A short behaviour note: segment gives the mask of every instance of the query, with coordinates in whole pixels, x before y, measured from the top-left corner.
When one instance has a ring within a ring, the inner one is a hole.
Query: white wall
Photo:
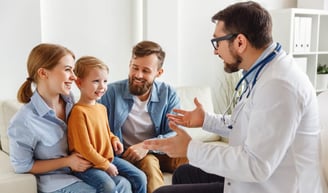
[[[133,19],[132,0],[128,1],[112,0],[51,0],[41,0],[42,41],[58,43],[64,45],[73,51],[78,58],[83,55],[92,55],[97,57],[105,62],[109,65],[110,69],[109,82],[127,77],[129,60],[130,58],[134,31],[132,23]],[[73,91],[78,95],[78,90],[74,87]]]
[[[0,0],[0,38],[1,42],[0,47],[1,68],[0,73],[0,89],[1,87],[0,99],[16,97],[17,89],[26,77],[26,59],[30,50],[37,44],[41,42],[49,42],[60,43],[73,50],[77,57],[84,55],[93,55],[105,61],[110,67],[109,81],[114,81],[127,77],[129,59],[132,46],[142,39],[153,40],[160,43],[168,54],[164,66],[165,72],[161,79],[176,86],[185,85],[210,85],[216,93],[220,88],[220,82],[223,76],[222,63],[214,54],[210,42],[215,25],[210,21],[213,14],[236,1],[226,0],[115,0],[5,0]],[[295,7],[297,3],[296,0],[263,0],[259,1],[268,9]]]
[[[27,78],[26,65],[26,60],[31,48],[41,41],[40,5],[39,0],[31,0],[27,1],[23,0],[0,0],[0,24],[1,28],[0,33],[0,89],[1,87],[0,99],[11,98],[16,97],[16,93],[20,85]]]

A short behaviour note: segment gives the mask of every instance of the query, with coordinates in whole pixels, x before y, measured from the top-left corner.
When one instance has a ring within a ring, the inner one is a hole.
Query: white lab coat
[[[237,105],[232,115],[225,118],[234,125],[232,129],[228,129],[221,119],[222,115],[206,114],[204,122],[203,129],[220,134],[229,134],[229,146],[224,147],[192,140],[189,145],[187,154],[190,164],[200,168],[207,172],[226,177],[224,189],[224,193],[322,193],[322,178],[319,160],[319,125],[317,104],[315,92],[308,78],[297,66],[293,61],[291,56],[287,55],[284,51],[280,51],[274,59],[263,68],[248,98],[244,97]]]

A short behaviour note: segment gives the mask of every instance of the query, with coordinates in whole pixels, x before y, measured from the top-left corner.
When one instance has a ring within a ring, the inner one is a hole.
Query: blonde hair
[[[88,75],[89,70],[93,68],[97,68],[105,70],[109,73],[109,69],[108,67],[104,62],[97,58],[92,56],[83,56],[76,61],[74,71],[75,75],[79,78],[83,78]]]
[[[75,56],[73,52],[65,47],[57,44],[41,43],[32,49],[30,53],[27,61],[27,65],[28,77],[24,83],[20,87],[17,94],[17,98],[19,102],[24,103],[29,103],[30,99],[33,94],[32,87],[32,83],[38,84],[38,73],[37,73],[40,68],[44,68],[50,70],[54,68],[65,55],[71,55],[75,60]]]

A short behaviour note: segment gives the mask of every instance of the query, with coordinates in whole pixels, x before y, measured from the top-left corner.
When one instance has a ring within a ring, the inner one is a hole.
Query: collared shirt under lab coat
[[[287,55],[284,51],[280,51],[274,59],[263,68],[248,98],[244,95],[231,116],[226,116],[226,122],[231,123],[234,128],[228,129],[221,119],[223,115],[205,114],[203,129],[215,133],[229,135],[229,146],[224,147],[213,144],[203,143],[193,140],[189,144],[187,154],[190,164],[200,168],[207,172],[216,174],[225,177],[224,193],[231,193],[322,193],[322,183],[319,159],[319,125],[317,104],[315,92],[306,74],[302,72],[293,61],[291,56]],[[270,51],[274,48],[270,46]]]

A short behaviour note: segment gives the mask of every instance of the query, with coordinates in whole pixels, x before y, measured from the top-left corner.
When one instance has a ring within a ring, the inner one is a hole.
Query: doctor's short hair
[[[157,43],[152,41],[141,41],[133,47],[132,52],[132,58],[135,58],[148,56],[152,54],[154,54],[157,56],[159,63],[158,69],[162,68],[164,61],[165,57],[165,53],[161,46]]]
[[[215,24],[218,20],[224,22],[224,29],[227,34],[241,34],[245,35],[248,40],[254,47],[258,49],[263,48],[270,44],[272,41],[272,20],[269,12],[265,9],[259,4],[255,2],[251,1],[242,2],[231,5],[215,14],[212,18],[212,20]]]

